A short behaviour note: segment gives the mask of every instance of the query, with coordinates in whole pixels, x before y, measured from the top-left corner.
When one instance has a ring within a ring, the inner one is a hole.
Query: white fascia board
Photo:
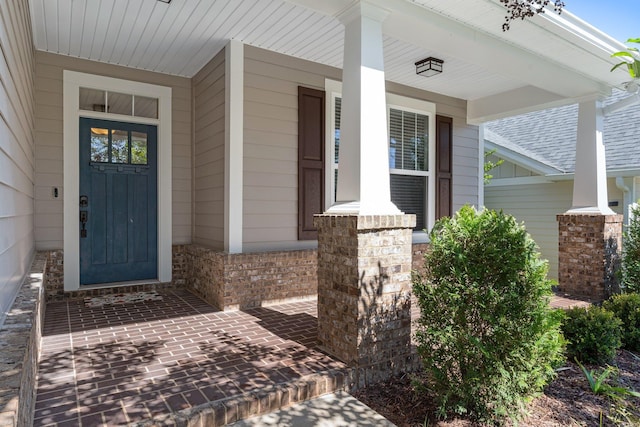
[[[501,178],[492,178],[490,182],[484,186],[487,188],[495,187],[512,186],[526,185],[541,184],[546,184],[553,183],[554,181],[545,176],[531,176],[527,177]]]
[[[552,7],[547,6],[547,12],[543,14],[538,15],[540,19],[536,21],[542,28],[559,27],[575,36],[580,41],[575,43],[581,47],[590,51],[599,50],[603,52],[606,58],[608,56],[610,61],[613,65],[619,61],[614,58],[610,58],[610,54],[627,49],[626,45],[583,20],[567,10],[563,10],[561,14],[555,13]]]
[[[565,181],[569,181],[574,179],[574,173],[567,173],[565,174],[552,174],[544,176],[525,177],[505,178],[494,178],[484,187],[496,187],[509,186],[526,185],[541,184]],[[620,169],[618,170],[612,170],[607,172],[607,178],[631,178],[640,176],[640,169]]]
[[[557,174],[561,172],[561,170],[550,166],[517,152],[498,144],[496,144],[489,140],[485,140],[485,151],[496,149],[495,155],[517,165],[540,175],[544,175]]]

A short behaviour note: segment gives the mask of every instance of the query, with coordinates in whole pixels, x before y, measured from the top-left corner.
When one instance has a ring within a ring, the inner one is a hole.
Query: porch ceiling
[[[596,94],[607,94],[612,86],[620,86],[628,76],[623,72],[609,73],[613,60],[609,57],[611,52],[623,49],[623,45],[566,12],[560,16],[550,13],[522,22],[515,22],[510,31],[505,33],[500,29],[506,12],[497,0],[369,0],[391,12],[384,25],[385,70],[388,80],[469,101],[468,120],[474,123],[570,102]],[[335,16],[352,4],[354,0],[173,0],[169,5],[155,0],[29,0],[36,49],[65,55],[191,78],[232,38],[251,45],[335,67],[342,68],[344,27]],[[444,60],[444,73],[426,79],[415,74],[414,62],[429,56],[435,56]]]

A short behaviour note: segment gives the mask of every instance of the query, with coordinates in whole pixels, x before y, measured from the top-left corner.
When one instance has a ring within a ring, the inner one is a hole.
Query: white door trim
[[[172,179],[171,158],[172,134],[171,101],[172,93],[171,88],[167,87],[64,70],[63,75],[63,120],[64,200],[63,204],[64,242],[64,291],[72,291],[80,289],[79,219],[79,116],[85,116],[110,120],[138,122],[150,124],[154,121],[158,127],[157,139],[158,153],[158,193],[157,197],[158,209],[158,282],[170,282],[172,270]],[[81,111],[79,107],[79,91],[81,87],[90,88],[156,98],[158,99],[158,120],[143,119],[115,114]]]

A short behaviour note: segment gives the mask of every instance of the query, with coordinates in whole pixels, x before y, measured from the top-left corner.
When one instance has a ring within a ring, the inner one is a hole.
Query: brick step
[[[333,370],[315,373],[287,382],[246,392],[242,394],[210,402],[178,412],[158,416],[152,419],[132,424],[136,427],[165,426],[214,427],[223,426],[244,419],[273,412],[307,400],[338,391],[349,391],[354,375],[353,370],[348,368],[341,370]]]

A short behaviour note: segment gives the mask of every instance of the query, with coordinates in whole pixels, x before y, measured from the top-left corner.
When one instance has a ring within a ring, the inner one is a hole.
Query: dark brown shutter
[[[452,118],[436,115],[436,173],[435,177],[436,181],[436,219],[446,216],[451,216],[452,212],[452,158],[453,154],[452,147],[452,132],[453,134]]]
[[[317,239],[317,230],[313,225],[313,215],[324,212],[324,150],[325,132],[325,92],[303,87],[298,87],[298,240],[305,240]]]

